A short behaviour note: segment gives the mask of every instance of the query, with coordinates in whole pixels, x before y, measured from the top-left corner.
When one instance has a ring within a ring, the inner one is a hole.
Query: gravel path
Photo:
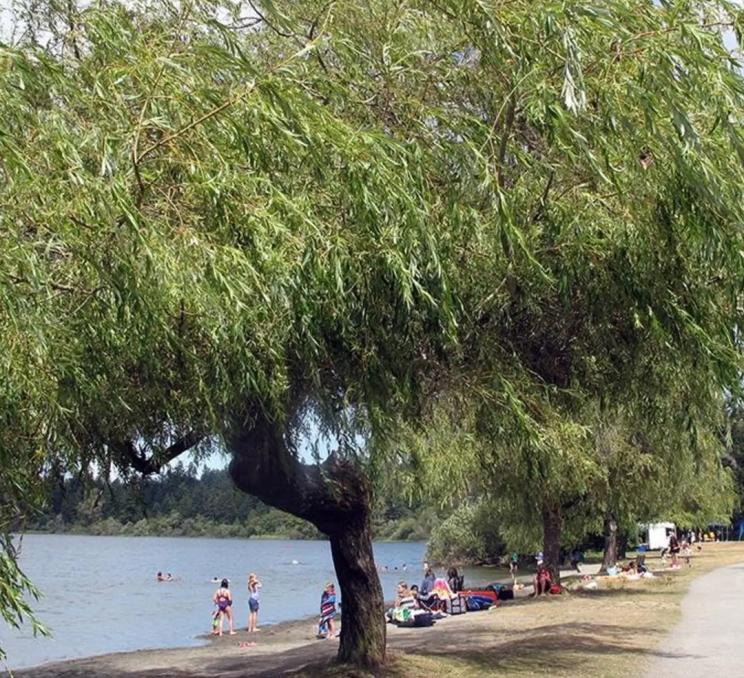
[[[682,619],[662,643],[647,675],[656,678],[660,677],[667,678],[698,676],[714,676],[718,678],[744,676],[744,644],[741,639],[744,628],[744,563],[715,570],[694,580],[682,604]]]

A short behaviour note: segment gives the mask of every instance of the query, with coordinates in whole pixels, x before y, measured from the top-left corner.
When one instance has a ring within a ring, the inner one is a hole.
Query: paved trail
[[[744,644],[741,639],[744,628],[744,563],[719,569],[694,580],[682,604],[682,619],[661,645],[647,675],[656,678],[669,678],[712,675],[718,678],[744,676]]]

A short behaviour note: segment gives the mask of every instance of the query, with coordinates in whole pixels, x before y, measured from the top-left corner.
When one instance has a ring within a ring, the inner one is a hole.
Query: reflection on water
[[[209,631],[214,577],[231,579],[238,628],[246,626],[248,613],[246,584],[248,572],[256,572],[263,583],[259,624],[273,623],[317,614],[323,583],[335,578],[328,543],[315,541],[83,536],[68,535],[27,535],[23,540],[21,566],[45,595],[35,607],[41,620],[53,630],[53,638],[34,638],[29,631],[15,632],[0,624],[0,643],[7,650],[9,667],[20,668],[55,660],[119,651],[200,644],[196,636]],[[404,578],[415,584],[420,579],[425,543],[389,542],[374,544],[376,562],[389,568],[380,575],[386,599],[393,599],[397,581]],[[171,572],[177,580],[167,583],[156,583],[155,576],[158,571]],[[469,571],[469,581],[480,578],[477,572]],[[487,571],[479,580],[489,579]]]

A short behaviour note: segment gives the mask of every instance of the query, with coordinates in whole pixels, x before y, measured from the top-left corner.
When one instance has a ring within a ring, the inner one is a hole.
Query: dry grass
[[[375,676],[387,678],[418,678],[424,676],[444,676],[448,678],[473,678],[497,675],[504,678],[534,676],[555,676],[615,678],[643,673],[646,663],[658,655],[659,642],[679,619],[681,601],[692,579],[718,567],[744,561],[744,544],[706,544],[702,552],[695,555],[692,566],[650,581],[618,583],[593,592],[573,593],[536,600],[516,601],[493,611],[451,618],[430,629],[392,630],[389,636],[391,650],[388,665]],[[324,666],[294,674],[306,678],[320,676],[351,677],[365,674],[338,667]],[[649,559],[652,569],[660,564]]]

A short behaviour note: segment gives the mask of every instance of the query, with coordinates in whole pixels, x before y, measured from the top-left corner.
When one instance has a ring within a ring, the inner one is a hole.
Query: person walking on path
[[[232,608],[232,598],[229,589],[229,584],[227,579],[222,579],[220,588],[215,593],[213,597],[213,601],[217,607],[217,613],[219,616],[219,622],[218,627],[213,629],[213,634],[223,636],[223,628],[224,618],[227,617],[229,626],[229,631],[230,635],[235,635]]]
[[[668,549],[672,559],[671,567],[675,568],[679,567],[678,557],[680,550],[680,545],[679,540],[675,532],[672,532],[669,538],[669,542]]]
[[[519,554],[516,552],[512,552],[509,565],[510,573],[515,586],[517,582],[518,569],[519,565]]]
[[[257,632],[257,620],[259,608],[259,589],[261,588],[261,584],[255,573],[250,573],[248,579],[249,607],[248,632]]]

